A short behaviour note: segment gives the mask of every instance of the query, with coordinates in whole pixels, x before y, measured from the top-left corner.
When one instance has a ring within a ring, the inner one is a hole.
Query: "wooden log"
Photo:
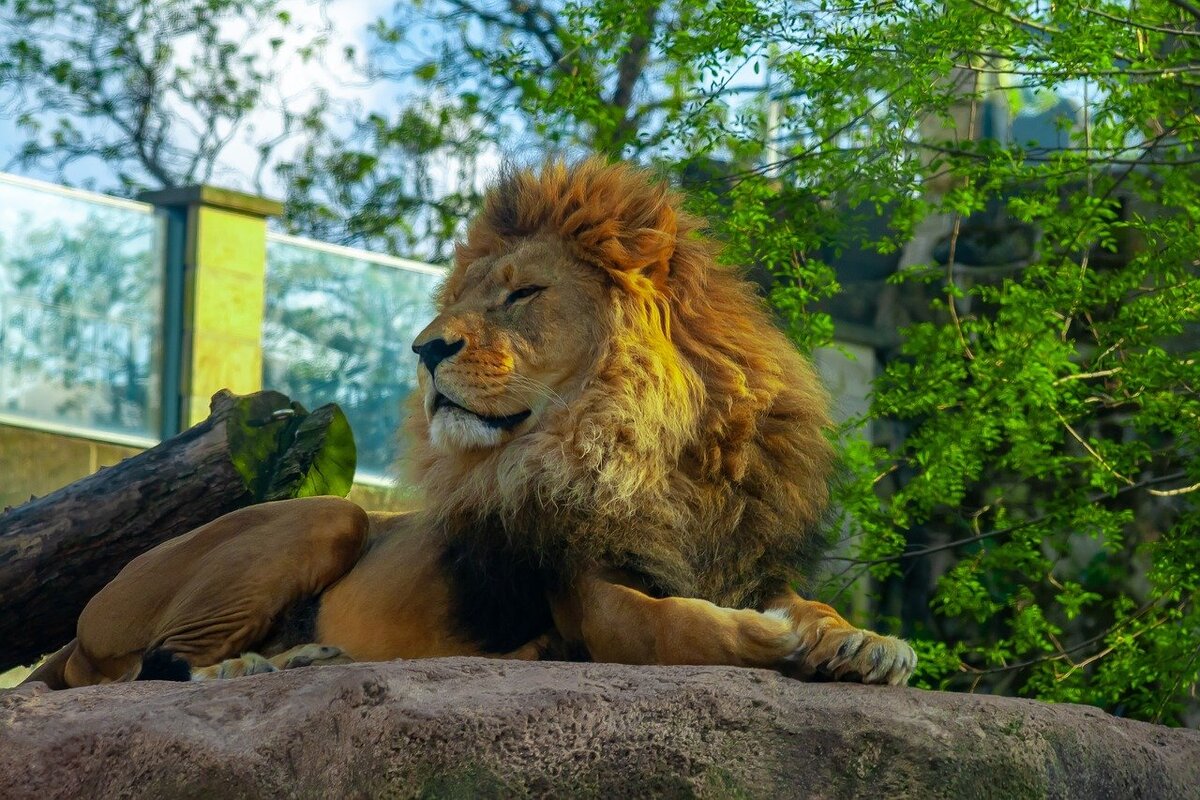
[[[355,449],[349,426],[337,405],[324,406],[311,413],[282,394],[268,391],[240,397],[224,390],[213,397],[208,419],[144,452],[0,515],[0,670],[31,663],[74,637],[76,619],[89,599],[131,559],[162,542],[193,529],[237,508],[263,501],[319,494],[346,495],[351,487],[355,465]]]

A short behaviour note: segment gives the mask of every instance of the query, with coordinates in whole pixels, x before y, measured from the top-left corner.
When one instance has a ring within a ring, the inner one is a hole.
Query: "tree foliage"
[[[682,87],[696,80],[696,66],[688,61],[652,58],[651,45],[666,26],[680,24],[661,3],[644,3],[626,8],[637,23],[596,34],[584,13],[558,2],[496,2],[492,0],[423,0],[398,6],[390,19],[380,21],[371,29],[373,44],[362,68],[365,81],[396,88],[398,110],[364,112],[350,132],[330,127],[281,167],[287,188],[289,227],[320,238],[439,260],[449,256],[449,245],[478,206],[483,174],[501,158],[520,153],[544,154],[588,150],[647,154],[670,137],[665,111],[682,103]],[[565,90],[577,105],[572,113],[544,113]]]
[[[439,262],[447,260],[463,222],[478,208],[480,177],[478,173],[480,156],[492,140],[492,130],[480,122],[472,108],[419,97],[393,113],[367,112],[354,121],[348,131],[322,122],[294,155],[280,162],[276,171],[283,182],[285,203],[284,223],[291,231],[324,241]]]
[[[401,33],[420,20],[432,21],[441,34],[414,56],[407,48],[391,52],[390,62],[446,93],[464,98],[464,104],[486,109],[491,120],[506,126],[506,132],[541,146],[567,146],[584,141],[590,148],[616,152],[627,147],[640,153],[663,138],[661,108],[671,105],[695,68],[690,63],[652,58],[651,45],[668,21],[662,15],[664,3],[623,3],[621,27],[598,28],[576,7],[555,2],[496,2],[492,0],[437,0],[418,4],[381,30],[383,42],[405,43]],[[544,114],[552,95],[568,90],[578,105],[574,114]]]

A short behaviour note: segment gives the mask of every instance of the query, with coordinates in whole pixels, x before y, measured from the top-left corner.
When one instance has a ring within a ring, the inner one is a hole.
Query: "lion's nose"
[[[432,376],[438,365],[444,360],[459,352],[465,344],[465,340],[461,339],[453,343],[449,343],[441,338],[437,338],[420,345],[413,344],[413,351],[418,354],[420,362],[425,365]]]

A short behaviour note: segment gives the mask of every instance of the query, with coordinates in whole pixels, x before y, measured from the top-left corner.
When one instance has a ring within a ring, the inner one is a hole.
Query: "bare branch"
[[[1190,486],[1169,490],[1159,490],[1151,489],[1147,491],[1154,496],[1165,497],[1179,496],[1200,490],[1200,482]]]

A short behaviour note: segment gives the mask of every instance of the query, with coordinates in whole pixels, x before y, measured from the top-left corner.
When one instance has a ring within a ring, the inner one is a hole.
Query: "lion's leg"
[[[574,614],[567,612],[566,616],[577,615],[578,633],[595,661],[634,664],[698,664],[768,667],[779,667],[800,644],[800,635],[782,618],[754,611],[723,608],[704,600],[678,597],[654,598],[633,587],[590,574],[579,581],[574,596]],[[562,615],[556,613],[556,620],[562,625]]]
[[[634,664],[702,664],[765,667],[810,677],[819,673],[836,678],[855,677],[869,683],[903,683],[916,663],[910,648],[901,641],[853,628],[827,606],[802,600],[797,596],[783,597],[766,612],[724,608],[700,599],[671,597],[655,599],[633,587],[592,575],[581,578],[574,597],[574,610],[558,616],[577,616],[579,633],[594,660]]]
[[[322,497],[268,503],[244,508],[160,545],[135,559],[91,600],[79,618],[77,644],[64,669],[65,684],[73,686],[133,679],[141,672],[143,655],[154,650],[166,651],[193,668],[211,666],[257,646],[285,610],[300,601],[318,594],[354,566],[362,551],[369,525],[363,510],[340,498]]]
[[[489,654],[489,657],[507,660],[519,660],[534,661],[546,659],[548,655],[554,653],[562,644],[560,639],[555,634],[544,634],[509,652],[498,654]]]

